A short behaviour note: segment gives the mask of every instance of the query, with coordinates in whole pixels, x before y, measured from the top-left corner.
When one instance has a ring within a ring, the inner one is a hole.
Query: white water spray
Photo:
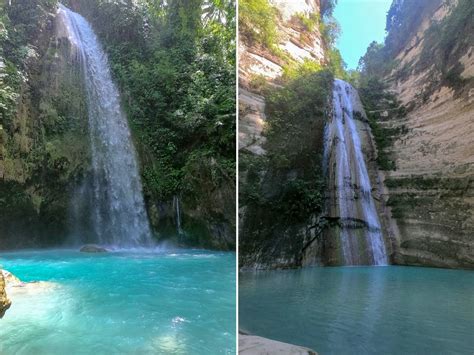
[[[59,5],[58,16],[63,23],[72,46],[75,52],[83,73],[87,97],[90,143],[92,159],[92,179],[87,196],[89,200],[90,209],[90,217],[94,231],[95,242],[115,247],[130,247],[149,246],[153,243],[144,204],[138,166],[127,120],[120,104],[119,92],[112,78],[107,57],[90,24],[80,15],[70,10],[63,5]]]

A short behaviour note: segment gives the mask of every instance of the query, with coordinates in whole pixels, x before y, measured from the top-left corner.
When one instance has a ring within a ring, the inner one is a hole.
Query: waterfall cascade
[[[177,231],[178,235],[182,235],[183,233],[183,231],[181,225],[181,213],[180,200],[178,196],[174,196],[173,199],[173,204],[175,211],[175,218]]]
[[[371,185],[354,116],[353,105],[356,100],[357,92],[351,85],[336,78],[333,90],[333,114],[327,127],[325,141],[325,164],[329,180],[329,190],[332,191],[329,197],[329,216],[338,218],[340,242],[345,264],[354,265],[369,263],[375,265],[387,265],[387,259],[385,247],[380,224],[372,194]]]
[[[127,120],[120,105],[119,91],[112,79],[106,55],[91,26],[83,17],[60,4],[58,13],[74,51],[83,74],[87,98],[92,169],[92,178],[81,187],[77,189],[76,194],[81,194],[81,198],[73,197],[73,201],[87,200],[88,211],[94,236],[94,242],[115,247],[129,247],[148,246],[153,243],[144,204],[138,166]]]

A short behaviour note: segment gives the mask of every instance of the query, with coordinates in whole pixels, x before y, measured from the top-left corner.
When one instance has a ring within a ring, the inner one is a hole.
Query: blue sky
[[[356,69],[359,59],[365,52],[369,44],[373,41],[383,42],[385,35],[385,25],[386,15],[393,0],[338,0],[337,5],[334,11],[334,16],[339,23],[342,31],[341,35],[336,45],[340,51],[345,62],[347,63],[348,69]]]

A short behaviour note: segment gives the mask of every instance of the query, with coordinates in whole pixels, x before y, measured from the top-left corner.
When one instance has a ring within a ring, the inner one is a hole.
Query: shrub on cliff
[[[239,26],[240,34],[247,40],[251,42],[256,42],[270,49],[274,47],[277,42],[278,37],[277,34],[277,10],[266,0],[239,0]]]

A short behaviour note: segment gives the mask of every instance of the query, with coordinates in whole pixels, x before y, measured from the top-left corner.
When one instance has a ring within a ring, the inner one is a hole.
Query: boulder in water
[[[0,318],[2,318],[6,311],[11,305],[11,301],[8,299],[5,288],[6,288],[6,283],[3,274],[3,272],[0,272]]]
[[[107,249],[104,248],[96,245],[90,244],[86,245],[84,245],[80,250],[80,252],[89,253],[100,253],[107,252]]]

